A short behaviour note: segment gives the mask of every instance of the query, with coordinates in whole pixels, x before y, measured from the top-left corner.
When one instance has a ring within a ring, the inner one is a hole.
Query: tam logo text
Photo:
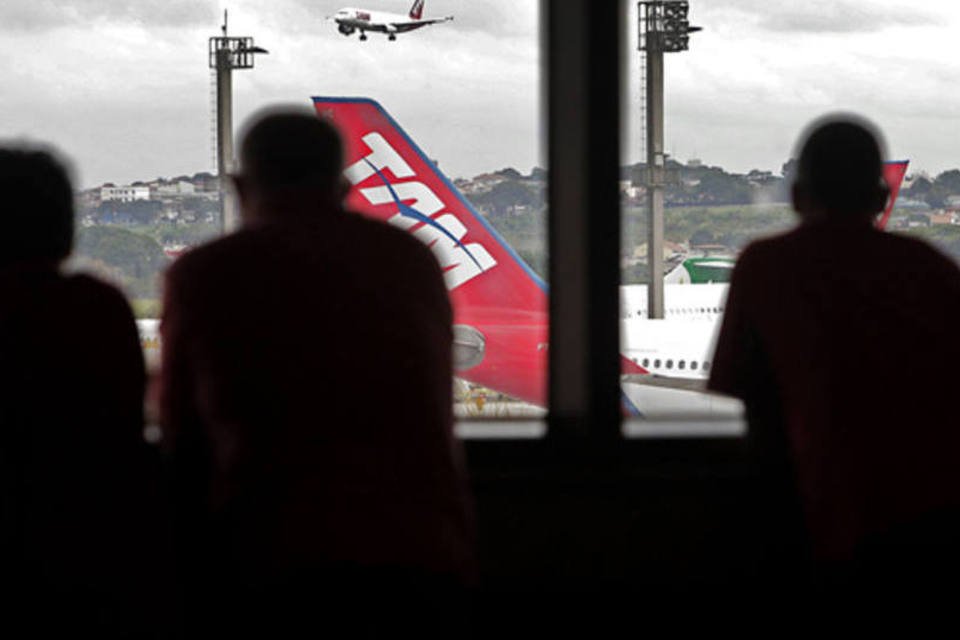
[[[377,131],[361,136],[370,152],[344,170],[344,175],[355,187],[375,175],[381,184],[358,190],[371,205],[381,205],[393,202],[398,211],[387,220],[391,224],[405,230],[412,231],[413,235],[430,247],[443,270],[447,289],[453,290],[492,268],[498,263],[481,244],[475,242],[466,244],[462,241],[468,229],[454,214],[444,211],[447,207],[430,187],[416,179],[416,174],[396,150]],[[399,182],[389,182],[384,174],[390,172]]]

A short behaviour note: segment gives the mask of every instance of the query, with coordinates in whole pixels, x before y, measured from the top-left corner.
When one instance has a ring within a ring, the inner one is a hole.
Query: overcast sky
[[[856,111],[873,120],[886,134],[891,159],[910,159],[912,170],[938,171],[960,167],[957,143],[960,132],[960,66],[955,45],[960,28],[960,3],[955,0],[926,0],[910,3],[892,0],[690,0],[692,23],[705,28],[692,36],[690,52],[666,54],[666,148],[682,161],[693,157],[734,170],[769,169],[778,173],[804,125],[821,114],[837,110]],[[631,54],[629,95],[633,104],[639,105],[639,56]],[[630,130],[631,148],[640,148],[639,126]],[[635,25],[635,2],[633,9],[630,24]]]
[[[235,73],[236,123],[258,108],[280,101],[307,104],[311,95],[357,95],[377,98],[452,178],[510,166],[526,171],[540,162],[538,3],[532,0],[427,0],[426,15],[455,15],[455,22],[429,27],[391,42],[374,33],[366,43],[342,36],[325,19],[346,0],[5,0],[0,5],[0,136],[52,141],[74,160],[82,187],[213,169],[210,74],[206,58],[207,38],[217,34],[224,6],[229,7],[231,35],[250,35],[271,54],[258,57],[256,70]],[[891,0],[691,0],[691,21],[706,29],[692,38],[691,51],[667,56],[667,149],[682,161],[693,157],[740,172],[755,168],[779,171],[803,125],[818,114],[837,109],[856,110],[874,119],[887,133],[892,157],[911,159],[913,168],[933,173],[960,165],[954,150],[960,128],[960,80],[954,42],[960,22],[960,4],[950,0],[928,0],[915,9]],[[630,6],[627,113],[639,113],[639,56],[635,50],[635,7]],[[351,0],[350,4],[402,13],[409,9],[409,0]],[[627,134],[627,159],[639,159],[640,131],[632,122]]]

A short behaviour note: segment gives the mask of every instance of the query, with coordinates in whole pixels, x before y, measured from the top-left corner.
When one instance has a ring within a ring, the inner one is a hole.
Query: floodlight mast
[[[217,150],[221,229],[224,234],[231,232],[239,226],[239,210],[236,195],[227,183],[229,175],[233,172],[236,166],[233,139],[232,104],[232,69],[254,69],[254,55],[260,53],[265,54],[269,51],[254,45],[253,37],[229,37],[227,25],[228,14],[225,9],[223,26],[221,26],[222,36],[209,38],[209,67],[216,70],[217,102]]]
[[[648,318],[663,319],[665,314],[664,288],[664,188],[667,182],[666,161],[664,150],[664,53],[684,51],[689,48],[689,34],[701,29],[690,26],[687,19],[689,7],[687,0],[653,0],[638,2],[639,50],[646,53],[646,109],[645,116],[647,148],[646,153],[646,189],[648,205],[647,244],[647,259],[649,275],[648,294]]]

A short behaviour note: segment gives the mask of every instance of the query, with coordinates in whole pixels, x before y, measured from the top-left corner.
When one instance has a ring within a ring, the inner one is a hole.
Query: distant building
[[[95,188],[91,189],[87,189],[74,194],[78,209],[86,209],[93,208],[99,205],[101,201],[99,188]]]
[[[474,177],[472,180],[472,190],[474,193],[488,191],[497,185],[507,180],[504,177],[495,173],[485,173]]]
[[[145,201],[150,200],[150,189],[147,185],[137,186],[127,185],[129,186],[103,186],[100,190],[100,198],[102,202],[110,201],[129,202],[141,200]]]
[[[929,204],[920,199],[912,198],[901,194],[897,199],[896,204],[896,209],[922,209],[927,210],[931,208]]]
[[[766,171],[754,169],[745,175],[748,182],[751,186],[761,186],[774,179],[774,177],[771,171]]]
[[[665,239],[663,247],[663,259],[667,261],[686,254],[688,249],[685,244],[672,242]],[[646,263],[647,257],[647,243],[642,243],[634,246],[633,250],[624,262],[624,266],[629,266],[639,263]]]
[[[960,220],[960,215],[955,211],[948,210],[940,212],[929,214],[929,220],[931,225],[956,225]]]
[[[219,192],[219,181],[218,177],[207,172],[203,172],[193,175],[192,182],[198,192]]]
[[[155,192],[158,197],[174,197],[192,195],[196,194],[196,188],[193,183],[181,180],[179,181],[158,186],[155,188]]]

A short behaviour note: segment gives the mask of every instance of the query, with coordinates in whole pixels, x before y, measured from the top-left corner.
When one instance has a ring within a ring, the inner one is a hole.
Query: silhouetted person
[[[776,461],[779,450],[798,488],[815,565],[821,579],[842,584],[852,580],[877,588],[911,589],[920,586],[909,579],[957,570],[957,507],[960,502],[960,432],[957,415],[956,368],[960,360],[960,272],[955,264],[922,241],[876,230],[874,220],[889,196],[881,178],[882,157],[879,133],[859,118],[838,116],[814,122],[803,140],[791,197],[801,223],[792,232],[750,244],[741,254],[734,271],[709,387],[745,400],[751,437]]]
[[[74,635],[149,637],[151,625],[161,625],[159,595],[170,586],[160,579],[162,532],[156,483],[158,459],[143,440],[144,367],[136,326],[124,297],[115,289],[88,276],[61,274],[60,264],[71,251],[73,236],[73,193],[64,167],[45,151],[0,148],[0,220],[5,237],[0,249],[0,510],[0,580],[4,582],[1,624],[27,623],[25,635],[40,637],[59,631]]]
[[[162,323],[161,420],[178,472],[181,540],[187,564],[193,565],[202,607],[215,594],[216,625],[232,623],[247,631],[266,619],[274,629],[303,622],[318,630],[335,627],[361,634],[372,625],[386,632],[409,625],[430,627],[472,573],[472,547],[464,473],[452,427],[451,386],[452,315],[441,271],[429,249],[399,229],[344,210],[343,150],[333,126],[307,112],[279,111],[257,119],[241,141],[242,173],[234,179],[242,205],[242,230],[181,256],[168,272]]]

